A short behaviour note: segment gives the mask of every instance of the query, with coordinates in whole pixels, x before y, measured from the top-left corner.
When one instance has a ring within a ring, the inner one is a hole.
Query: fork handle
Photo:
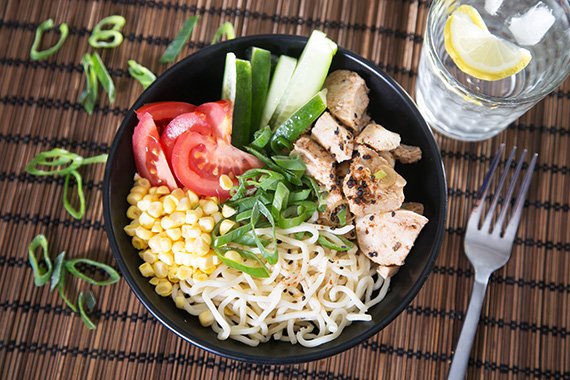
[[[470,354],[476,331],[483,303],[488,281],[488,277],[483,281],[475,280],[468,309],[466,316],[456,348],[448,378],[448,380],[462,380],[465,376],[469,360]]]

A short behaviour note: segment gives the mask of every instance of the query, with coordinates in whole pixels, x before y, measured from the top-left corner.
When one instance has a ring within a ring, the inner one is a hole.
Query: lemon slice
[[[465,73],[479,79],[493,81],[502,79],[518,73],[528,65],[532,57],[529,51],[501,38],[495,36],[489,32],[482,18],[474,7],[466,5],[462,5],[449,16],[444,29],[444,35],[445,49],[459,69]]]

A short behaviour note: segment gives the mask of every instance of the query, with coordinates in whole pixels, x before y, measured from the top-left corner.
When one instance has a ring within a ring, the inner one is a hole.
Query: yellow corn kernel
[[[200,207],[196,208],[197,209],[187,211],[185,215],[185,222],[190,225],[193,225],[197,223],[199,219],[203,216],[203,211]]]
[[[186,266],[179,266],[177,272],[177,276],[179,280],[185,280],[191,278],[193,271],[190,267]]]
[[[196,239],[192,245],[193,250],[189,252],[192,252],[200,256],[205,256],[210,250],[210,245],[200,238],[201,239]]]
[[[160,279],[157,277],[153,277],[153,278],[149,280],[149,283],[152,285],[157,285],[159,283]]]
[[[204,281],[208,279],[208,275],[205,274],[205,273],[199,272],[195,272],[192,277],[194,281],[195,281],[199,282]]]
[[[179,280],[177,276],[178,267],[171,267],[168,272],[167,278],[171,283],[175,283],[179,282]]]
[[[228,219],[224,219],[220,224],[220,228],[219,229],[220,235],[224,235],[233,228],[234,225],[235,227],[236,222],[233,221]]]
[[[218,206],[215,201],[209,200],[208,199],[202,206],[203,212],[207,215],[211,215],[218,211],[219,210]]]
[[[222,209],[222,213],[223,217],[228,218],[232,216],[236,213],[236,210],[231,207],[227,205],[223,205]]]
[[[212,265],[207,267],[202,270],[205,274],[209,275],[214,272],[217,266],[216,265]]]
[[[236,251],[235,250],[232,250],[225,252],[224,257],[230,260],[240,263],[242,262],[242,258],[240,254]]]
[[[155,221],[151,229],[151,232],[156,233],[162,233],[164,230],[161,225],[161,221],[157,221],[159,220]]]
[[[139,250],[138,253],[139,257],[144,260],[144,252],[146,252],[146,250]]]
[[[126,216],[130,219],[137,219],[141,214],[142,213],[140,209],[139,210],[136,206],[132,205],[127,210]]]
[[[149,205],[153,202],[149,199],[144,199],[144,198],[137,202],[137,206],[141,211],[145,211],[151,206]]]
[[[180,239],[181,237],[181,228],[177,227],[165,231],[167,235],[172,241],[176,241]]]
[[[146,241],[150,240],[153,236],[154,234],[149,230],[141,226],[138,226],[135,231],[136,237]]]
[[[199,202],[199,198],[198,195],[191,190],[187,190],[186,192],[186,196],[188,199],[190,203],[191,207],[195,207]]]
[[[131,205],[137,205],[138,202],[142,199],[143,195],[139,193],[130,193],[127,197],[127,202]]]
[[[171,247],[172,252],[176,253],[177,252],[184,252],[185,250],[185,242],[181,241],[177,241],[172,244],[172,249]]]
[[[185,197],[183,197],[179,202],[176,208],[176,211],[187,211],[191,209],[190,201]]]
[[[152,264],[156,277],[160,278],[164,278],[167,276],[168,272],[168,267],[165,263],[161,261],[158,261],[153,264]]]
[[[186,197],[184,196],[186,195],[183,189],[177,188],[178,189],[173,190],[171,194],[172,195],[178,199],[179,200],[181,200]]]
[[[172,292],[172,283],[166,280],[162,280],[156,285],[155,289],[156,293],[164,297],[165,297],[169,296]]]
[[[220,187],[224,190],[230,190],[233,186],[234,184],[232,180],[228,175],[224,174],[223,174],[219,177],[219,181]]]
[[[141,177],[137,179],[136,178],[136,182],[137,186],[143,187],[143,188],[147,189],[147,190],[151,188],[151,186],[150,181],[145,178]]]
[[[214,220],[215,224],[216,223],[220,222],[223,218],[223,217],[222,213],[218,211],[211,215],[211,216]]]
[[[124,231],[125,231],[127,235],[131,236],[135,236],[136,234],[136,230],[139,226],[138,223],[135,223],[135,220],[128,225],[124,227]]]
[[[184,212],[176,211],[170,215],[170,218],[172,222],[172,226],[171,228],[179,227],[185,224],[185,214]]]
[[[147,188],[140,186],[137,183],[137,185],[133,187],[130,191],[132,193],[138,193],[144,196],[145,195],[147,194],[148,190]]]
[[[202,326],[206,327],[211,326],[214,322],[214,317],[211,311],[207,310],[199,314],[199,321]]]
[[[170,216],[165,216],[160,220],[160,224],[163,229],[166,230],[170,229],[175,227],[174,224],[171,219]]]
[[[172,246],[172,242],[168,237],[164,237],[159,235],[155,235],[149,240],[148,244],[149,246],[154,252],[159,253],[167,252],[171,251]]]
[[[201,231],[199,227],[194,227],[187,225],[183,225],[181,228],[181,232],[182,236],[186,239],[195,239],[199,237],[202,232]]]
[[[139,224],[143,227],[147,229],[151,229],[154,224],[156,220],[156,219],[151,216],[145,211],[143,212],[142,212],[139,218]]]
[[[165,195],[170,194],[170,190],[167,186],[163,185],[161,186],[159,186],[156,191],[156,194],[161,195]]]
[[[198,220],[198,225],[199,223],[200,229],[204,232],[210,232],[213,230],[215,223],[213,217],[209,216],[205,217],[203,217]]]
[[[185,307],[185,297],[182,295],[177,295],[175,298],[175,303],[176,307],[180,309],[184,309]]]
[[[147,211],[148,214],[154,218],[158,218],[162,216],[163,210],[163,205],[160,201],[156,201],[151,203]]]
[[[133,247],[139,250],[142,250],[147,248],[148,247],[148,243],[144,240],[137,236],[134,236],[132,239],[132,243]]]
[[[173,213],[175,211],[179,201],[177,198],[172,195],[168,195],[162,200],[163,204],[163,209],[164,213],[169,214]]]
[[[154,264],[158,259],[158,255],[150,250],[145,250],[143,253],[142,258],[144,261],[150,264]]]
[[[183,266],[190,266],[192,262],[193,256],[190,254],[186,252],[174,252],[174,260],[176,264]]]
[[[168,265],[171,266],[174,262],[173,254],[169,252],[160,252],[158,255],[158,259]]]
[[[209,246],[211,245],[212,239],[210,234],[208,233],[201,233],[200,235],[200,239]]]
[[[157,187],[154,187],[154,186],[150,188],[148,192],[148,194],[155,195],[156,195]]]
[[[146,262],[139,266],[139,270],[144,277],[153,277],[154,275],[154,271],[151,265],[147,262]]]
[[[211,256],[211,261],[213,266],[218,266],[221,262],[219,258],[213,250],[212,249],[209,253],[210,258]]]

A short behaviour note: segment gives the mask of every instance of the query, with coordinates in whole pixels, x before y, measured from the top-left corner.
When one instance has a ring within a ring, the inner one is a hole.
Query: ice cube
[[[484,7],[487,12],[492,15],[496,15],[497,12],[504,0],[485,0],[485,5]]]
[[[543,37],[554,23],[556,17],[552,14],[552,10],[542,2],[540,2],[533,7],[529,9],[523,14],[519,16],[513,17],[508,21],[508,27],[518,43],[522,45],[531,46],[537,44]]]

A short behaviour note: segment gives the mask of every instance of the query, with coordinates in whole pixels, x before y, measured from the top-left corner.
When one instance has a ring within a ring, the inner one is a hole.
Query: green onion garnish
[[[127,21],[123,16],[117,15],[113,15],[104,18],[96,24],[87,42],[94,48],[113,48],[119,46],[123,40],[123,36],[121,30]]]
[[[36,286],[42,286],[46,284],[50,279],[52,273],[53,267],[48,251],[48,243],[46,237],[42,234],[37,234],[31,242],[28,247],[28,255],[31,267],[33,271],[34,277],[34,282]],[[40,247],[42,251],[43,260],[46,268],[44,270],[38,262],[35,252]]]
[[[41,44],[42,36],[44,32],[50,30],[54,27],[54,23],[52,19],[44,20],[36,29],[34,41],[30,50],[30,56],[32,60],[36,61],[45,59],[54,54],[60,49],[68,36],[69,30],[67,23],[60,23],[59,28],[60,35],[59,39],[55,45],[47,49],[39,51],[39,48]]]
[[[66,175],[80,167],[83,162],[83,158],[76,154],[60,148],[55,148],[49,151],[45,151],[38,154],[26,165],[25,170],[29,174],[37,176],[60,175]],[[41,169],[42,165],[48,168],[46,169]]]
[[[216,31],[212,40],[211,44],[215,44],[218,43],[224,36],[226,40],[230,40],[235,39],[235,32],[233,24],[229,22],[224,22]]]
[[[65,251],[63,251],[55,258],[54,263],[53,270],[50,281],[50,291],[52,291],[57,287],[59,286],[60,281],[62,277],[63,266],[65,257]]]
[[[76,306],[72,301],[68,299],[65,293],[65,280],[67,273],[67,271],[64,264],[61,268],[61,272],[58,285],[58,292],[59,296],[63,299],[66,304],[72,311],[76,313],[77,312],[77,308]]]
[[[353,243],[347,239],[341,236],[334,236],[340,240],[340,244],[333,242],[330,238],[326,237],[321,233],[318,238],[317,242],[324,247],[333,250],[340,252],[349,250],[353,247]]]
[[[272,131],[270,127],[269,126],[265,126],[264,128],[257,130],[254,134],[254,139],[251,143],[251,146],[257,149],[263,149],[269,142],[272,135]]]
[[[87,311],[91,312],[95,305],[96,301],[94,295],[90,292],[86,293],[80,292],[78,298],[78,307],[81,318],[84,323],[88,329],[92,330],[96,328],[95,324],[92,321],[87,314]]]
[[[113,81],[102,60],[99,54],[96,52],[91,55],[92,67],[96,75],[99,82],[107,93],[111,103],[114,103],[116,96],[116,92],[115,87]]]
[[[129,60],[128,63],[129,66],[128,71],[130,75],[140,83],[143,87],[145,89],[156,80],[156,75],[151,71],[149,69],[133,60]]]
[[[106,264],[96,261],[84,258],[76,258],[78,259],[66,260],[65,265],[67,271],[74,276],[85,281],[86,282],[92,284],[92,285],[105,286],[113,284],[120,280],[120,276],[118,272],[112,267]],[[75,267],[79,264],[89,265],[101,269],[108,275],[108,279],[99,281],[83,273]]]
[[[346,218],[347,216],[347,208],[344,204],[343,207],[342,205],[338,211],[337,210],[336,217],[338,218],[340,226],[342,227],[346,226],[347,222]]]
[[[173,62],[180,53],[183,47],[187,42],[191,35],[199,19],[199,16],[190,16],[184,23],[182,27],[178,33],[175,39],[170,43],[160,59],[160,63],[168,63]]]
[[[224,248],[214,248],[214,250],[217,255],[224,264],[232,268],[236,269],[240,271],[248,274],[254,277],[263,278],[269,277],[270,273],[269,271],[262,261],[254,254],[250,252],[236,248],[222,247]],[[261,265],[258,267],[254,267],[239,263],[230,259],[225,256],[225,252],[231,251],[233,250],[237,252],[245,259],[253,260],[259,263]]]
[[[85,213],[85,199],[83,190],[82,185],[82,177],[77,171],[73,170],[65,176],[64,184],[63,199],[63,203],[65,208],[70,215],[77,219],[81,219]],[[77,193],[79,201],[79,210],[73,208],[69,200],[68,195],[69,190],[70,186],[70,180],[72,176],[75,180],[77,189]]]
[[[83,105],[88,114],[91,115],[94,109],[98,94],[98,84],[97,75],[93,67],[93,61],[90,54],[86,53],[82,59],[82,63],[86,80],[86,86],[84,90],[81,94],[79,98],[79,102]]]

